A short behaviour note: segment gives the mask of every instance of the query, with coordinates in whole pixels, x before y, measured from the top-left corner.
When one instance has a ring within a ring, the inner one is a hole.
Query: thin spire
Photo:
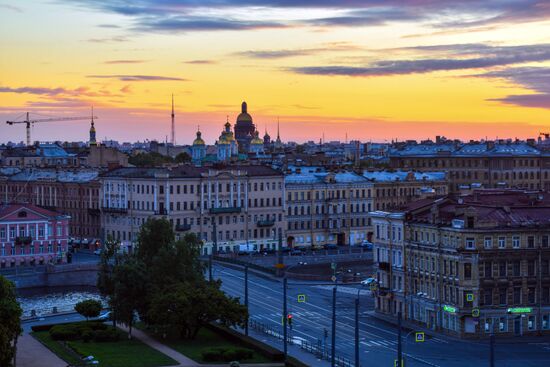
[[[93,106],[93,104],[91,107],[91,123],[93,126],[94,122],[94,118]]]
[[[278,121],[277,122],[277,139],[280,140],[280,124],[279,117],[277,117]]]
[[[172,102],[171,121],[171,142],[175,147],[175,121],[174,102],[174,96],[172,93]]]

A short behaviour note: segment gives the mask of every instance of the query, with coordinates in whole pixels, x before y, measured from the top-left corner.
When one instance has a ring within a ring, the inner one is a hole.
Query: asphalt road
[[[290,280],[287,295],[288,312],[293,315],[291,337],[297,341],[303,340],[316,345],[325,343],[330,351],[331,325],[332,286]],[[442,336],[428,339],[422,343],[415,342],[413,334],[404,339],[409,330],[404,330],[403,335],[403,347],[406,366],[439,366],[444,367],[489,366],[489,347],[487,341],[463,341]],[[361,288],[360,303],[360,354],[361,366],[393,366],[397,353],[397,327],[368,315],[373,309],[373,299],[368,290]],[[269,326],[282,334],[282,299],[283,295],[282,282],[257,275],[249,272],[249,307],[251,319]],[[497,340],[495,350],[496,366],[503,367],[522,366],[550,366],[550,338],[536,338],[529,341],[510,339],[503,341]],[[336,355],[344,357],[353,362],[354,356],[354,301],[357,296],[358,286],[338,286],[336,308]],[[237,296],[244,300],[244,276],[242,271],[214,264],[213,275],[223,281],[222,289],[232,296]],[[298,303],[298,294],[306,294],[306,303]],[[273,345],[280,344],[275,337],[267,336],[268,343],[271,339]],[[324,329],[328,330],[328,338],[324,338]]]

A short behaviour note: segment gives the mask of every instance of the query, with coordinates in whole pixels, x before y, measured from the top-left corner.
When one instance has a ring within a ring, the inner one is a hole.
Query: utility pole
[[[213,217],[213,246],[212,253],[213,255],[217,255],[218,248],[217,247],[217,232],[216,217]]]
[[[284,264],[282,248],[282,235],[283,234],[279,233],[278,238],[277,260],[277,268],[276,273],[277,277],[279,277],[283,276],[284,272],[283,265]]]
[[[397,357],[397,366],[401,367],[403,363],[402,356],[402,340],[401,336],[402,320],[402,316],[401,312],[398,312],[398,329],[397,336],[398,340]]]
[[[213,274],[212,263],[213,265],[212,256],[213,258],[212,252],[209,256],[209,265],[208,263],[209,271],[209,281],[212,282],[213,278]]]
[[[335,284],[333,288],[332,307],[332,325],[331,346],[331,367],[335,367],[335,353],[336,331],[336,293],[337,289]]]
[[[244,270],[244,276],[245,288],[244,290],[245,306],[247,310],[247,315],[245,327],[245,335],[248,336],[249,334],[249,312],[248,291],[248,265],[245,265]]]
[[[491,334],[490,337],[490,367],[494,367],[495,365],[494,353],[495,343],[495,339],[494,334]]]
[[[356,299],[355,300],[355,367],[359,367],[360,366],[359,357],[359,292],[358,295]]]
[[[284,277],[283,282],[283,314],[282,321],[283,325],[284,349],[284,353],[285,363],[286,361],[288,352],[287,347],[287,279],[288,278]]]

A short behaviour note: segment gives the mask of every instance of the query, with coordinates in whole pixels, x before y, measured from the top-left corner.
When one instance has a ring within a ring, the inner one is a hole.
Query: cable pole
[[[286,276],[283,280],[283,315],[282,320],[283,318],[282,324],[283,322],[284,351],[284,355],[285,361],[286,361],[288,353],[287,344],[287,280]]]
[[[248,265],[245,265],[244,270],[244,280],[245,284],[244,295],[245,301],[244,299],[246,309],[247,311],[247,315],[245,329],[245,335],[248,336],[249,334],[249,311],[248,290]]]
[[[335,367],[335,353],[336,331],[336,290],[337,292],[336,285],[333,287],[332,308],[332,325],[331,346],[331,367]]]
[[[359,367],[360,366],[359,357],[359,293],[358,296],[355,300],[355,367]]]
[[[494,334],[491,334],[490,337],[490,367],[494,367],[495,365],[494,351],[495,345],[495,339]]]
[[[401,312],[398,312],[398,331],[397,336],[398,340],[397,357],[397,365],[400,367],[403,365],[402,354],[402,339],[401,335],[402,321],[402,316]]]

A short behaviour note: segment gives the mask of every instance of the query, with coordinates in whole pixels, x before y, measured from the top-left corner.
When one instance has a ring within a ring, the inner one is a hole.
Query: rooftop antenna
[[[171,122],[171,142],[174,147],[175,145],[175,122],[174,103],[174,97],[172,93],[172,103]]]

